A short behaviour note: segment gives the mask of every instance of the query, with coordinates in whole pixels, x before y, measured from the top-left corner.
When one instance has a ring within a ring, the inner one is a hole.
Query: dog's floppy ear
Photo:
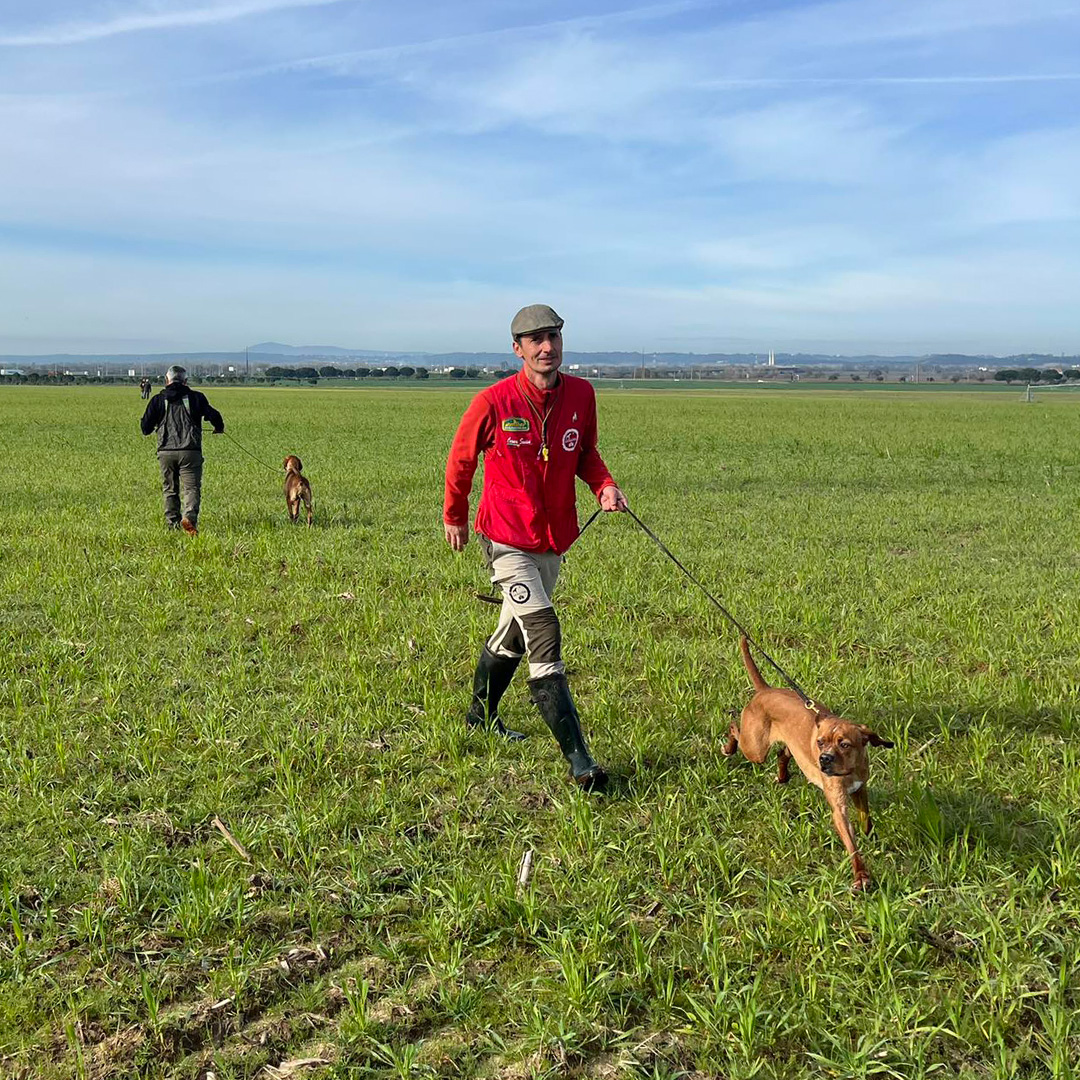
[[[896,745],[891,741],[885,739],[874,732],[866,725],[859,725],[859,729],[864,736],[868,744],[881,747],[892,748]]]

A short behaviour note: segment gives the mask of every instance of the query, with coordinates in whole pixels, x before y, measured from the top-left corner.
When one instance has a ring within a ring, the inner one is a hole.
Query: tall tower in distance
[[[775,360],[774,351],[770,349],[769,355],[768,357],[767,366],[771,367],[775,367]]]

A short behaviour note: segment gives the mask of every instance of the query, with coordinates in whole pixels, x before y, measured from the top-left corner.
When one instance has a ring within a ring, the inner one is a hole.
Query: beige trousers
[[[561,556],[551,552],[530,552],[479,537],[491,572],[492,582],[500,586],[503,598],[498,625],[486,644],[498,656],[528,656],[530,679],[564,672],[565,668],[561,656],[561,631],[551,598],[561,566]]]

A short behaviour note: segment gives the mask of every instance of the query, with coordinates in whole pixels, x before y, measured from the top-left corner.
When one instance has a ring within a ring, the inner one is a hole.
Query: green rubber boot
[[[554,674],[533,679],[529,682],[532,700],[555,737],[570,767],[572,780],[585,791],[601,792],[605,790],[608,778],[606,772],[590,755],[581,730],[579,716],[573,701],[565,674]]]
[[[466,714],[466,724],[469,729],[487,729],[511,741],[525,740],[526,735],[506,728],[497,714],[499,703],[521,661],[521,657],[505,657],[491,652],[485,643],[475,672],[472,698]]]

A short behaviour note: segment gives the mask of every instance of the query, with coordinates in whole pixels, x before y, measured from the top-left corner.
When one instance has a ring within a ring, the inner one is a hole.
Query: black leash
[[[816,713],[818,710],[815,702],[806,694],[795,680],[775,661],[727,609],[705,587],[681,562],[640,518],[628,506],[624,509],[644,532],[683,573],[687,577],[696,585],[722,614],[772,667],[777,671],[791,689],[795,691],[809,710]]]
[[[589,518],[579,531],[578,535],[575,539],[573,543],[576,543],[593,522],[598,518],[602,511],[599,507]]]
[[[473,594],[477,599],[483,602],[501,606],[502,600],[496,596],[477,592]],[[581,528],[571,547],[575,544],[594,521],[595,521],[602,511],[599,507]]]
[[[220,434],[224,435],[238,447],[242,451],[258,463],[264,467],[278,475],[281,475],[283,471],[281,468],[276,468],[263,461],[245,447],[228,432],[223,430]]]

